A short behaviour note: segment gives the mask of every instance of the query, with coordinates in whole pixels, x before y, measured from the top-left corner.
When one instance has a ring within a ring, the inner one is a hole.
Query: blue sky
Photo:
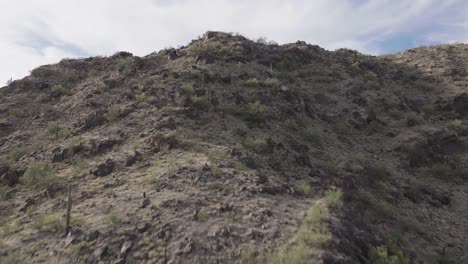
[[[9,78],[17,79],[28,75],[30,70],[40,65],[58,62],[62,59],[112,54],[117,51],[124,50],[142,56],[166,47],[183,45],[208,30],[217,30],[240,33],[250,38],[266,37],[281,44],[301,40],[332,50],[344,47],[375,55],[397,52],[414,47],[443,43],[468,42],[468,0],[286,0],[102,0],[17,0],[0,2],[0,33],[0,82],[6,82]]]

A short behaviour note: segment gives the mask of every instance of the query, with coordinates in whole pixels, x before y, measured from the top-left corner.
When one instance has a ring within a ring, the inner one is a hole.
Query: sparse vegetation
[[[145,93],[141,93],[137,95],[136,94],[136,99],[139,104],[141,104],[145,102],[147,98],[147,95]]]
[[[305,180],[300,180],[297,185],[297,189],[304,195],[307,196],[311,193],[312,189],[311,185],[310,185],[309,181]]]
[[[259,86],[260,82],[255,78],[253,78],[246,80],[245,83],[247,86],[254,87]]]
[[[118,105],[111,105],[113,106],[109,107],[107,111],[104,115],[104,116],[107,120],[107,121],[111,122],[116,120],[120,117],[121,111],[122,111],[120,106]]]
[[[64,226],[63,222],[59,217],[48,215],[41,215],[33,220],[32,225],[32,226],[35,230],[39,232],[56,233],[60,232],[64,230]]]
[[[278,79],[274,78],[270,78],[266,79],[263,83],[265,86],[269,87],[273,87],[273,88],[281,86],[280,85],[280,81]]]
[[[249,103],[246,108],[242,113],[242,116],[245,121],[253,122],[253,123],[257,122],[261,122],[265,121],[265,115],[267,111],[267,107],[259,102],[260,101],[256,101],[253,103]]]
[[[0,233],[3,238],[9,237],[18,232],[21,228],[18,224],[17,222],[12,222],[5,224],[1,229],[1,233]]]
[[[348,123],[349,122],[343,119],[339,119],[335,124],[335,129],[338,134],[342,135],[346,135],[350,133],[351,131],[351,125]]]
[[[320,134],[316,129],[308,128],[304,133],[303,137],[304,137],[305,140],[317,146],[320,146],[321,140]]]
[[[53,184],[59,185],[61,184],[61,180],[55,176],[51,167],[45,163],[41,162],[35,162],[30,164],[24,174],[20,179],[21,183],[27,186],[37,186],[43,188]]]
[[[331,235],[328,229],[329,228],[328,223],[330,216],[329,208],[338,208],[342,203],[342,194],[341,190],[337,190],[333,191],[328,191],[322,200],[316,202],[308,211],[306,216],[301,226],[298,231],[297,238],[294,245],[290,248],[273,255],[271,259],[272,263],[284,264],[295,263],[309,263],[310,260],[308,248],[315,246],[325,246],[331,238]]]
[[[266,140],[262,139],[255,139],[251,138],[247,137],[249,138],[245,138],[242,143],[244,147],[253,151],[259,154],[268,154],[272,152],[272,149],[270,145]]]
[[[52,85],[51,91],[51,95],[54,97],[59,97],[65,95],[67,93],[67,89],[65,88],[61,85],[54,85],[53,87]]]
[[[209,109],[211,105],[211,104],[210,100],[208,96],[192,96],[191,99],[192,104],[195,109],[201,111],[205,111]]]
[[[67,138],[71,136],[73,132],[72,131],[70,128],[61,126],[58,122],[52,122],[48,124],[48,129],[47,127],[48,133],[54,138],[52,139],[57,140],[61,138]]]
[[[380,246],[372,249],[370,253],[370,258],[372,262],[372,263],[379,264],[408,264],[410,263],[410,259],[406,256],[399,250],[389,251],[387,247],[383,246]]]
[[[459,129],[463,128],[463,121],[458,119],[455,119],[450,122],[451,127],[455,129]]]

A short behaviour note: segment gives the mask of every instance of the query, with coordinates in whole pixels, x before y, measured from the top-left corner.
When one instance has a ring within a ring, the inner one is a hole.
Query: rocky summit
[[[38,67],[25,78],[11,82],[0,91],[0,263],[262,263],[285,264],[320,263],[375,263],[379,264],[418,263],[468,263],[468,45],[460,44],[416,48],[397,54],[370,56],[348,49],[329,51],[301,41],[283,45],[221,32],[208,32],[185,46],[163,50],[141,57],[122,51],[111,56],[63,60],[57,64]],[[66,229],[67,206],[71,204],[69,233]]]

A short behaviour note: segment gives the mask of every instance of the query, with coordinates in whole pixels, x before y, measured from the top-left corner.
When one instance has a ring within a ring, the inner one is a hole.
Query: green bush
[[[431,168],[431,172],[434,176],[439,177],[445,178],[449,177],[452,171],[452,169],[448,164],[440,163],[434,163]]]
[[[335,129],[338,134],[343,135],[349,134],[351,131],[351,126],[346,120],[342,119],[339,119],[335,124]]]
[[[53,72],[49,67],[51,66],[44,65],[32,70],[31,73],[32,76],[35,77],[47,77],[53,74]]]
[[[24,155],[28,153],[28,151],[27,149],[22,147],[17,147],[19,148],[16,148],[9,153],[9,158],[13,161],[17,161],[23,157]]]
[[[316,145],[320,145],[320,134],[317,130],[313,129],[308,129],[304,132],[303,136],[305,140]]]
[[[387,247],[383,246],[373,248],[370,252],[370,257],[371,263],[380,264],[408,264],[410,263],[410,259],[401,252],[401,250],[395,250],[389,251]]]
[[[277,254],[272,257],[271,263],[276,264],[305,264],[310,263],[309,249],[302,245],[298,245],[300,246],[295,246],[288,250]]]
[[[255,87],[259,85],[260,83],[256,78],[253,78],[246,80],[245,83],[247,86]]]
[[[267,109],[267,107],[259,102],[260,101],[255,101],[254,103],[250,103],[248,104],[246,109],[242,112],[243,119],[246,121],[253,122],[261,122],[265,121],[265,116]]]
[[[27,186],[33,186],[46,187],[52,184],[58,184],[60,183],[59,179],[55,176],[51,167],[46,164],[42,162],[35,162],[30,164],[26,171],[20,179],[21,183]]]
[[[183,85],[182,85],[180,89],[181,93],[181,94],[189,96],[193,95],[195,91],[193,87],[193,85],[189,84],[185,84]]]
[[[58,122],[52,122],[48,124],[48,132],[52,137],[53,135],[54,140],[58,140],[60,138],[67,138],[71,136],[73,132],[72,131],[70,128],[60,126]]]
[[[107,111],[104,115],[107,121],[111,122],[116,120],[120,117],[121,111],[122,111],[120,106],[118,105],[111,105],[113,106],[109,107]]]
[[[298,182],[296,186],[297,186],[297,188],[303,195],[307,196],[311,193],[312,189],[311,185],[310,185],[309,181],[305,180],[302,180]]]
[[[459,129],[463,128],[463,121],[458,119],[454,119],[456,120],[452,120],[450,123],[451,127],[455,129]]]
[[[272,149],[270,145],[267,141],[262,139],[258,139],[246,138],[242,143],[245,147],[259,154],[267,154],[272,152]]]
[[[136,99],[139,104],[141,104],[145,102],[147,98],[147,97],[145,93],[141,93],[141,94],[136,95]]]
[[[266,79],[263,83],[265,86],[270,87],[279,87],[280,85],[280,81],[278,79],[274,78],[270,78]]]
[[[190,98],[193,106],[196,110],[203,111],[207,110],[210,108],[211,104],[210,100],[208,96],[193,96]]]
[[[33,220],[32,225],[33,228],[39,232],[56,233],[63,230],[64,228],[63,222],[60,218],[53,216],[45,215],[43,215]]]
[[[55,97],[59,97],[66,94],[67,93],[67,89],[65,88],[61,85],[54,85],[51,89],[51,95]]]

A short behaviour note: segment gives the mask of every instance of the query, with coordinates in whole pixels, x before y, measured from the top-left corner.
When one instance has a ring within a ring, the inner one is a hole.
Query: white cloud
[[[434,0],[367,0],[317,0],[313,1],[305,0],[176,0],[99,0],[16,0],[0,2],[0,33],[0,82],[7,79],[24,77],[29,70],[42,64],[57,62],[64,57],[75,57],[83,54],[96,55],[107,55],[119,50],[126,50],[138,55],[144,55],[162,48],[184,44],[207,30],[220,30],[240,33],[252,38],[263,36],[281,43],[303,40],[330,49],[344,47],[356,49],[366,53],[382,53],[385,49],[379,45],[384,41],[404,33],[413,33],[420,36],[420,31],[430,25],[435,25],[441,17],[450,16],[457,10],[453,7],[467,6],[464,0],[447,0],[442,2]],[[468,37],[468,28],[464,27],[462,34],[453,34],[442,32],[459,41],[466,41]],[[440,32],[428,32],[428,35]]]

